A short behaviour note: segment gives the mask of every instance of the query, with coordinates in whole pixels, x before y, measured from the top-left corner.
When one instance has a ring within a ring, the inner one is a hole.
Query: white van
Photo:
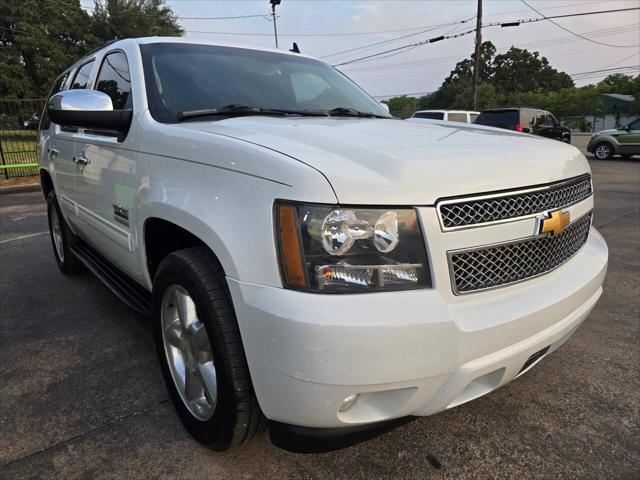
[[[441,120],[468,123],[474,123],[479,113],[475,111],[449,110],[422,110],[414,113],[409,120],[413,121],[432,120]]]

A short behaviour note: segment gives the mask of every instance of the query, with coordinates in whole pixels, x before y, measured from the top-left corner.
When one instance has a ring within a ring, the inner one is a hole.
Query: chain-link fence
[[[44,99],[0,99],[0,174],[6,178],[38,175],[36,148],[36,140],[38,125],[44,106]]]

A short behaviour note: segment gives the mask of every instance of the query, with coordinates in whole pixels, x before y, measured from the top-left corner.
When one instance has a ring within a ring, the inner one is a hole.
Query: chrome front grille
[[[454,294],[462,294],[498,287],[522,281],[551,271],[571,258],[586,242],[591,222],[591,212],[568,225],[562,234],[554,236],[540,237],[460,251],[449,252],[448,257]]]
[[[550,210],[566,207],[588,198],[592,193],[591,176],[586,174],[568,180],[522,190],[455,199],[447,199],[440,201],[436,204],[442,228],[446,231],[521,218],[535,215]]]

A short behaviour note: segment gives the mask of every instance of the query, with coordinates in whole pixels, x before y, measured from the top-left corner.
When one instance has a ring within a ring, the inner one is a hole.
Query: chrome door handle
[[[47,151],[48,155],[51,157],[55,157],[58,155],[59,151],[56,147],[50,146]]]
[[[73,159],[74,163],[78,164],[79,165],[84,166],[90,163],[89,159],[83,154],[79,154],[81,155],[74,156]]]

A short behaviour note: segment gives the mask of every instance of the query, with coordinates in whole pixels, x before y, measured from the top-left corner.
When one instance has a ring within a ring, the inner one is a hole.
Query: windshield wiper
[[[376,118],[391,118],[386,116],[375,114],[371,112],[363,112],[352,108],[342,107],[337,107],[325,112],[331,116],[349,116],[353,117]]]
[[[177,116],[178,121],[182,121],[199,117],[214,116],[234,116],[257,115],[289,115],[312,116],[327,116],[327,113],[322,111],[300,110],[274,109],[231,104],[220,108],[203,109],[179,112]]]

